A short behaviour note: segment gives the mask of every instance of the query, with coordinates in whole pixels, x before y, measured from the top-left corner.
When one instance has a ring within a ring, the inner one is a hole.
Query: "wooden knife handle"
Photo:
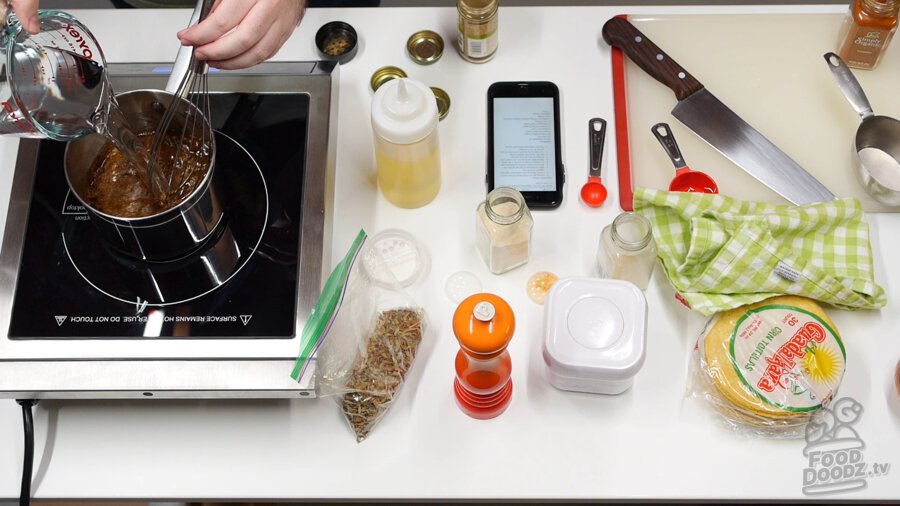
[[[615,17],[608,20],[602,28],[602,34],[605,41],[612,46],[620,49],[645,72],[672,90],[679,101],[702,89],[703,85],[666,54],[624,17]]]

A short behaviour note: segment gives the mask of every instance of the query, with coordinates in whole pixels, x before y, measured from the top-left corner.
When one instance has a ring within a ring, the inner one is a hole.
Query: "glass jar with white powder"
[[[486,199],[478,205],[476,212],[476,245],[483,259],[493,274],[500,274],[525,264],[529,260],[533,221],[529,210],[521,193],[513,188],[499,187],[489,193]]]
[[[657,254],[657,249],[652,236],[652,230],[650,222],[643,216],[627,212],[617,216],[612,223],[602,230],[597,259],[600,277],[628,281],[632,283],[642,290],[647,288],[656,262]]]

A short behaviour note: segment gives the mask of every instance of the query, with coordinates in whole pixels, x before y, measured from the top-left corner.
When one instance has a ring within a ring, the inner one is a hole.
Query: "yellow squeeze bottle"
[[[437,129],[438,123],[438,111],[432,90],[420,82],[405,78],[396,78],[380,86],[373,97],[371,116],[374,138],[378,185],[387,200],[400,208],[417,208],[426,205],[436,197],[441,185],[440,153]]]

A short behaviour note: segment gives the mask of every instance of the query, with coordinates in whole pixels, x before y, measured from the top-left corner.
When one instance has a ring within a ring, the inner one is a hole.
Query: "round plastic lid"
[[[583,347],[590,349],[604,349],[615,343],[623,334],[625,327],[624,317],[621,310],[616,306],[615,302],[600,296],[589,296],[575,302],[570,308],[567,317],[566,326],[572,339]]]
[[[420,244],[411,234],[399,229],[387,229],[376,234],[369,239],[363,253],[362,264],[369,277],[378,285],[390,287],[396,283],[403,287],[410,286],[427,271],[429,263],[428,254]]]
[[[482,284],[479,278],[473,273],[466,271],[460,271],[451,275],[447,280],[445,284],[445,293],[452,302],[458,303],[467,297],[476,293],[480,292],[482,288]]]
[[[527,294],[532,301],[540,305],[544,305],[548,293],[552,287],[559,279],[555,274],[545,271],[533,274],[529,279],[526,286]]]
[[[327,59],[336,61],[342,64],[351,60],[355,55],[357,51],[357,41],[358,37],[354,28],[350,25],[341,21],[332,21],[321,26],[315,36],[315,41],[320,54]]]

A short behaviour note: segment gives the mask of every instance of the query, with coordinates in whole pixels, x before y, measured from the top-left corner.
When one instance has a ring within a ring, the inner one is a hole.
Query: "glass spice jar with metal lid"
[[[617,216],[612,223],[602,230],[597,257],[599,273],[601,277],[629,281],[642,290],[647,288],[654,268],[657,256],[657,249],[652,236],[652,229],[649,221],[641,215],[626,212]]]
[[[489,193],[486,199],[478,205],[476,212],[476,246],[492,274],[500,274],[525,264],[529,260],[533,223],[531,214],[521,193],[514,188],[498,187]]]
[[[460,53],[463,58],[471,62],[480,63],[490,60],[497,51],[499,38],[498,33],[498,18],[499,0],[457,0],[457,7],[459,15],[458,26],[458,44]]]

